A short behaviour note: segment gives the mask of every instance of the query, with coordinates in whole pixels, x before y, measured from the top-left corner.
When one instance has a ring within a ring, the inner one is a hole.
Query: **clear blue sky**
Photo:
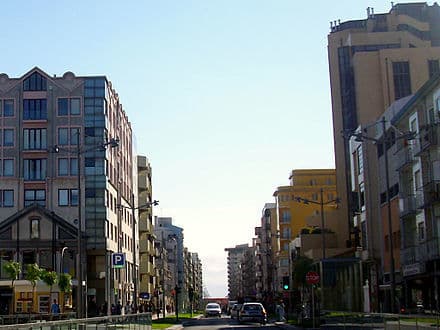
[[[326,46],[330,20],[366,19],[366,7],[374,7],[375,13],[388,12],[392,6],[388,1],[344,0],[286,1],[232,0],[167,1],[16,0],[2,2],[0,71],[17,78],[36,65],[51,75],[71,71],[78,75],[104,74],[111,80],[131,121],[137,138],[138,152],[148,157],[153,167],[154,198],[160,200],[160,207],[155,209],[156,216],[173,216],[175,224],[184,228],[185,244],[191,251],[198,252],[203,264],[204,283],[212,297],[227,295],[226,256],[224,248],[251,242],[265,202],[273,202],[272,195],[276,187],[287,184],[291,169],[334,167],[330,92]]]

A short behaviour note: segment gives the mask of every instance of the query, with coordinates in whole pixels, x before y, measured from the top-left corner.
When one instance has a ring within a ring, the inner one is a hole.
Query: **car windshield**
[[[205,307],[211,309],[215,308],[219,308],[219,305],[217,304],[209,304]]]
[[[261,306],[256,304],[251,304],[253,305],[245,305],[243,309],[248,311],[255,310],[261,310]]]

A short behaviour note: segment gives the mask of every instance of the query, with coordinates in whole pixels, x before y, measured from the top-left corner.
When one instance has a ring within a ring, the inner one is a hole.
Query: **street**
[[[202,318],[195,320],[188,321],[183,324],[184,329],[195,330],[205,330],[240,329],[279,329],[275,324],[271,324],[261,325],[257,323],[253,323],[239,324],[238,321],[226,316],[222,316],[221,318]]]

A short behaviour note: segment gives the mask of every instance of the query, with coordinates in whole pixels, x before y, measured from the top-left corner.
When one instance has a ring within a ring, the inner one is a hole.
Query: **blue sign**
[[[125,254],[123,253],[113,253],[112,256],[112,267],[115,268],[124,268],[125,266]]]
[[[150,293],[146,292],[142,292],[139,294],[139,298],[141,299],[145,299],[146,300],[150,299]]]

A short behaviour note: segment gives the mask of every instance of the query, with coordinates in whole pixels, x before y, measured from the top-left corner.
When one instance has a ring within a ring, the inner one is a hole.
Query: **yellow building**
[[[327,257],[331,256],[336,248],[345,246],[345,237],[339,238],[338,235],[340,227],[348,225],[346,223],[342,224],[338,222],[334,211],[337,207],[335,201],[337,197],[336,188],[336,175],[334,169],[309,169],[305,170],[292,170],[290,177],[290,185],[278,187],[274,194],[276,200],[279,237],[279,243],[278,260],[280,272],[278,276],[288,276],[289,272],[289,264],[288,253],[290,243],[300,234],[302,230],[307,228],[311,230],[321,227],[322,216],[321,215],[321,206],[324,210],[324,228],[328,230],[329,234],[326,234],[326,245]],[[320,238],[311,248],[313,251],[310,257],[317,259],[322,258],[322,242]]]

